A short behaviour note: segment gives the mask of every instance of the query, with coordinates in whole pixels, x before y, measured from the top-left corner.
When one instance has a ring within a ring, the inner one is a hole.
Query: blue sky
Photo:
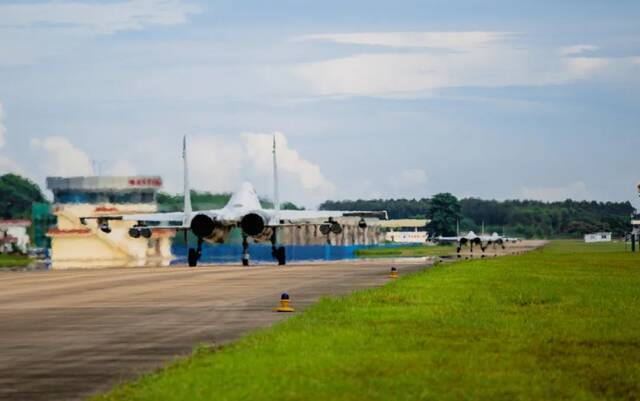
[[[392,1],[349,1],[207,2],[168,0],[116,1],[40,1],[18,2],[0,0],[0,172],[18,171],[42,183],[46,175],[119,174],[162,174],[169,192],[180,190],[180,136],[189,134],[194,186],[213,191],[231,191],[240,180],[252,180],[260,193],[271,194],[269,139],[277,131],[283,180],[283,196],[311,207],[327,198],[422,197],[445,191],[461,196],[496,198],[630,200],[638,205],[635,187],[640,178],[635,169],[640,121],[640,3],[633,1]]]

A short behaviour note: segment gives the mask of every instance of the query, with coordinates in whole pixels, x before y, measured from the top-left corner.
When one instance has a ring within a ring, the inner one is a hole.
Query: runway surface
[[[229,266],[115,269],[0,273],[0,400],[80,400],[159,367],[175,358],[187,355],[199,343],[222,343],[233,339],[255,328],[268,326],[286,317],[273,311],[282,292],[289,292],[298,312],[322,296],[344,294],[356,289],[381,285],[387,282],[391,261],[384,261],[249,267]],[[429,262],[404,259],[396,265],[401,275],[424,268]]]

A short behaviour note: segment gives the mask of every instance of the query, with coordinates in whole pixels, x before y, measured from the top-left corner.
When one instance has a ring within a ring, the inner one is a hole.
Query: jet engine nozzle
[[[210,217],[204,214],[197,214],[191,221],[191,229],[194,234],[199,238],[208,238],[212,236],[216,228],[216,222]]]
[[[264,233],[267,227],[267,219],[263,216],[255,211],[244,216],[240,222],[240,226],[243,232],[247,235],[252,237],[256,237]]]

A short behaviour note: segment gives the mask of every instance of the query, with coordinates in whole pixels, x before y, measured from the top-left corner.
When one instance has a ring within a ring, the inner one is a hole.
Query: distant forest
[[[467,198],[458,201],[460,206],[460,230],[480,232],[484,221],[486,232],[496,232],[526,238],[575,238],[590,232],[603,231],[612,231],[615,236],[621,236],[630,230],[630,218],[636,212],[630,202],[612,202],[578,201],[547,202],[528,200],[510,200],[502,201]],[[385,200],[372,200],[342,201],[327,201],[319,207],[325,210],[388,210],[390,218],[430,218],[430,199],[409,200],[405,199],[397,199]]]

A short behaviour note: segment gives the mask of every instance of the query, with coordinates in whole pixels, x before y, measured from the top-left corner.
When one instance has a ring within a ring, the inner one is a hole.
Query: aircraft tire
[[[248,259],[244,259],[243,257],[242,261],[242,265],[245,266],[249,266],[249,261]]]
[[[278,265],[282,266],[286,265],[286,250],[285,248],[281,246],[282,247],[277,248],[276,253],[276,258],[278,262]]]
[[[188,253],[188,265],[191,267],[197,267],[198,257],[196,249],[192,248],[189,248]]]

